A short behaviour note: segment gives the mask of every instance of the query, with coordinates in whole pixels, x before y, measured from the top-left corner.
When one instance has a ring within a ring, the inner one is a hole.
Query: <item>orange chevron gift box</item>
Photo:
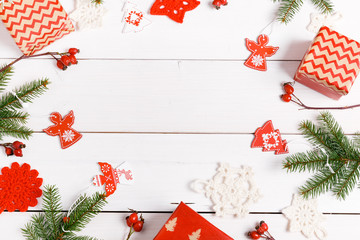
[[[360,44],[353,40],[332,30],[325,26],[323,26],[315,38],[313,43],[308,51],[305,55],[294,77],[295,80],[327,96],[336,100],[345,95],[348,94],[360,70]]]
[[[18,46],[25,55],[30,55],[40,50],[51,43],[69,33],[74,31],[74,26],[58,0],[13,0],[11,1],[6,1],[5,0],[3,10],[0,5],[0,17]]]
[[[155,240],[234,240],[230,237],[217,228],[185,204],[181,202],[160,231],[154,239]]]

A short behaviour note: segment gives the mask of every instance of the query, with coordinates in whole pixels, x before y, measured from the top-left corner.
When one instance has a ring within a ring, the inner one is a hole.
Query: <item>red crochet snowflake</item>
[[[25,163],[21,166],[16,162],[11,164],[11,168],[5,167],[1,169],[0,182],[0,213],[7,209],[10,213],[18,209],[19,211],[23,212],[27,211],[29,206],[34,208],[38,203],[37,198],[42,195],[42,191],[39,187],[42,185],[43,179],[38,177],[39,174],[37,170],[30,170],[30,165]]]

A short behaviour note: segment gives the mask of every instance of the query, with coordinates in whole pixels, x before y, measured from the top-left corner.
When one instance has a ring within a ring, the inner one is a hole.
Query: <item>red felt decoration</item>
[[[110,196],[112,194],[116,191],[117,187],[117,184],[121,182],[126,182],[128,183],[133,181],[133,174],[132,176],[133,171],[125,164],[123,164],[118,168],[113,168],[110,164],[102,162],[97,163],[100,165],[101,171],[104,175],[96,175],[93,179],[93,184],[96,186],[100,186],[105,184],[106,197]]]
[[[155,240],[206,240],[234,240],[223,232],[217,228],[185,204],[182,201],[177,208],[170,217],[166,224],[163,227],[154,239]]]
[[[23,212],[27,211],[29,206],[34,208],[38,203],[37,198],[42,195],[42,191],[40,188],[43,182],[43,179],[38,177],[39,174],[37,170],[30,170],[30,165],[25,163],[21,166],[16,162],[11,164],[11,168],[5,167],[1,169],[0,182],[0,214],[5,210],[12,212],[16,210]]]
[[[195,0],[156,0],[152,6],[150,12],[150,14],[155,15],[166,15],[171,19],[179,23],[183,23],[183,20],[186,12],[195,9],[200,3],[199,1]]]
[[[274,128],[271,120],[268,120],[262,127],[258,128],[255,132],[255,138],[252,143],[251,146],[253,148],[262,147],[264,152],[267,151],[275,151],[275,154],[279,154],[288,153],[288,149],[287,142],[286,140],[282,140],[281,135],[278,129],[274,130]]]
[[[64,149],[69,147],[81,139],[82,135],[71,127],[73,125],[75,118],[73,111],[72,110],[62,119],[61,113],[55,112],[51,113],[50,118],[50,119],[55,125],[49,127],[43,130],[43,131],[47,133],[48,135],[53,136],[59,135],[60,138],[61,148]]]
[[[258,37],[258,43],[247,38],[246,39],[246,46],[248,50],[252,52],[252,53],[245,63],[244,63],[246,67],[252,68],[256,70],[265,71],[267,70],[266,57],[269,57],[275,54],[279,48],[280,47],[265,46],[267,45],[269,41],[269,37],[267,35],[263,34]]]

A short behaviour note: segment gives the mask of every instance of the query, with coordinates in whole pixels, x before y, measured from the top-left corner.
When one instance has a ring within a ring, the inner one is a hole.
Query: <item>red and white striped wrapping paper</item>
[[[3,10],[0,7],[0,15],[1,19],[7,28],[22,52],[26,55],[30,55],[38,51],[47,46],[56,40],[73,31],[74,31],[74,26],[58,0],[13,0],[12,3],[5,1]]]
[[[294,77],[295,80],[333,99],[337,100],[342,96],[348,94],[360,70],[360,44],[353,40],[332,30],[325,26],[323,26],[315,38],[313,43],[304,57]]]

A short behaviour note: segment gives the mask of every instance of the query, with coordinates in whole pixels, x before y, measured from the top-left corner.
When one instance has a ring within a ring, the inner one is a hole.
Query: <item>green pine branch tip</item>
[[[308,121],[304,121],[300,123],[300,130],[310,143],[314,146],[314,150],[303,153],[297,153],[287,157],[283,163],[283,168],[290,172],[311,172],[316,174],[307,180],[305,184],[299,188],[300,193],[304,198],[315,197],[331,190],[338,199],[345,199],[354,188],[359,185],[360,173],[360,138],[358,137],[351,139],[347,137],[340,126],[329,112],[321,112],[318,118],[318,124]]]

